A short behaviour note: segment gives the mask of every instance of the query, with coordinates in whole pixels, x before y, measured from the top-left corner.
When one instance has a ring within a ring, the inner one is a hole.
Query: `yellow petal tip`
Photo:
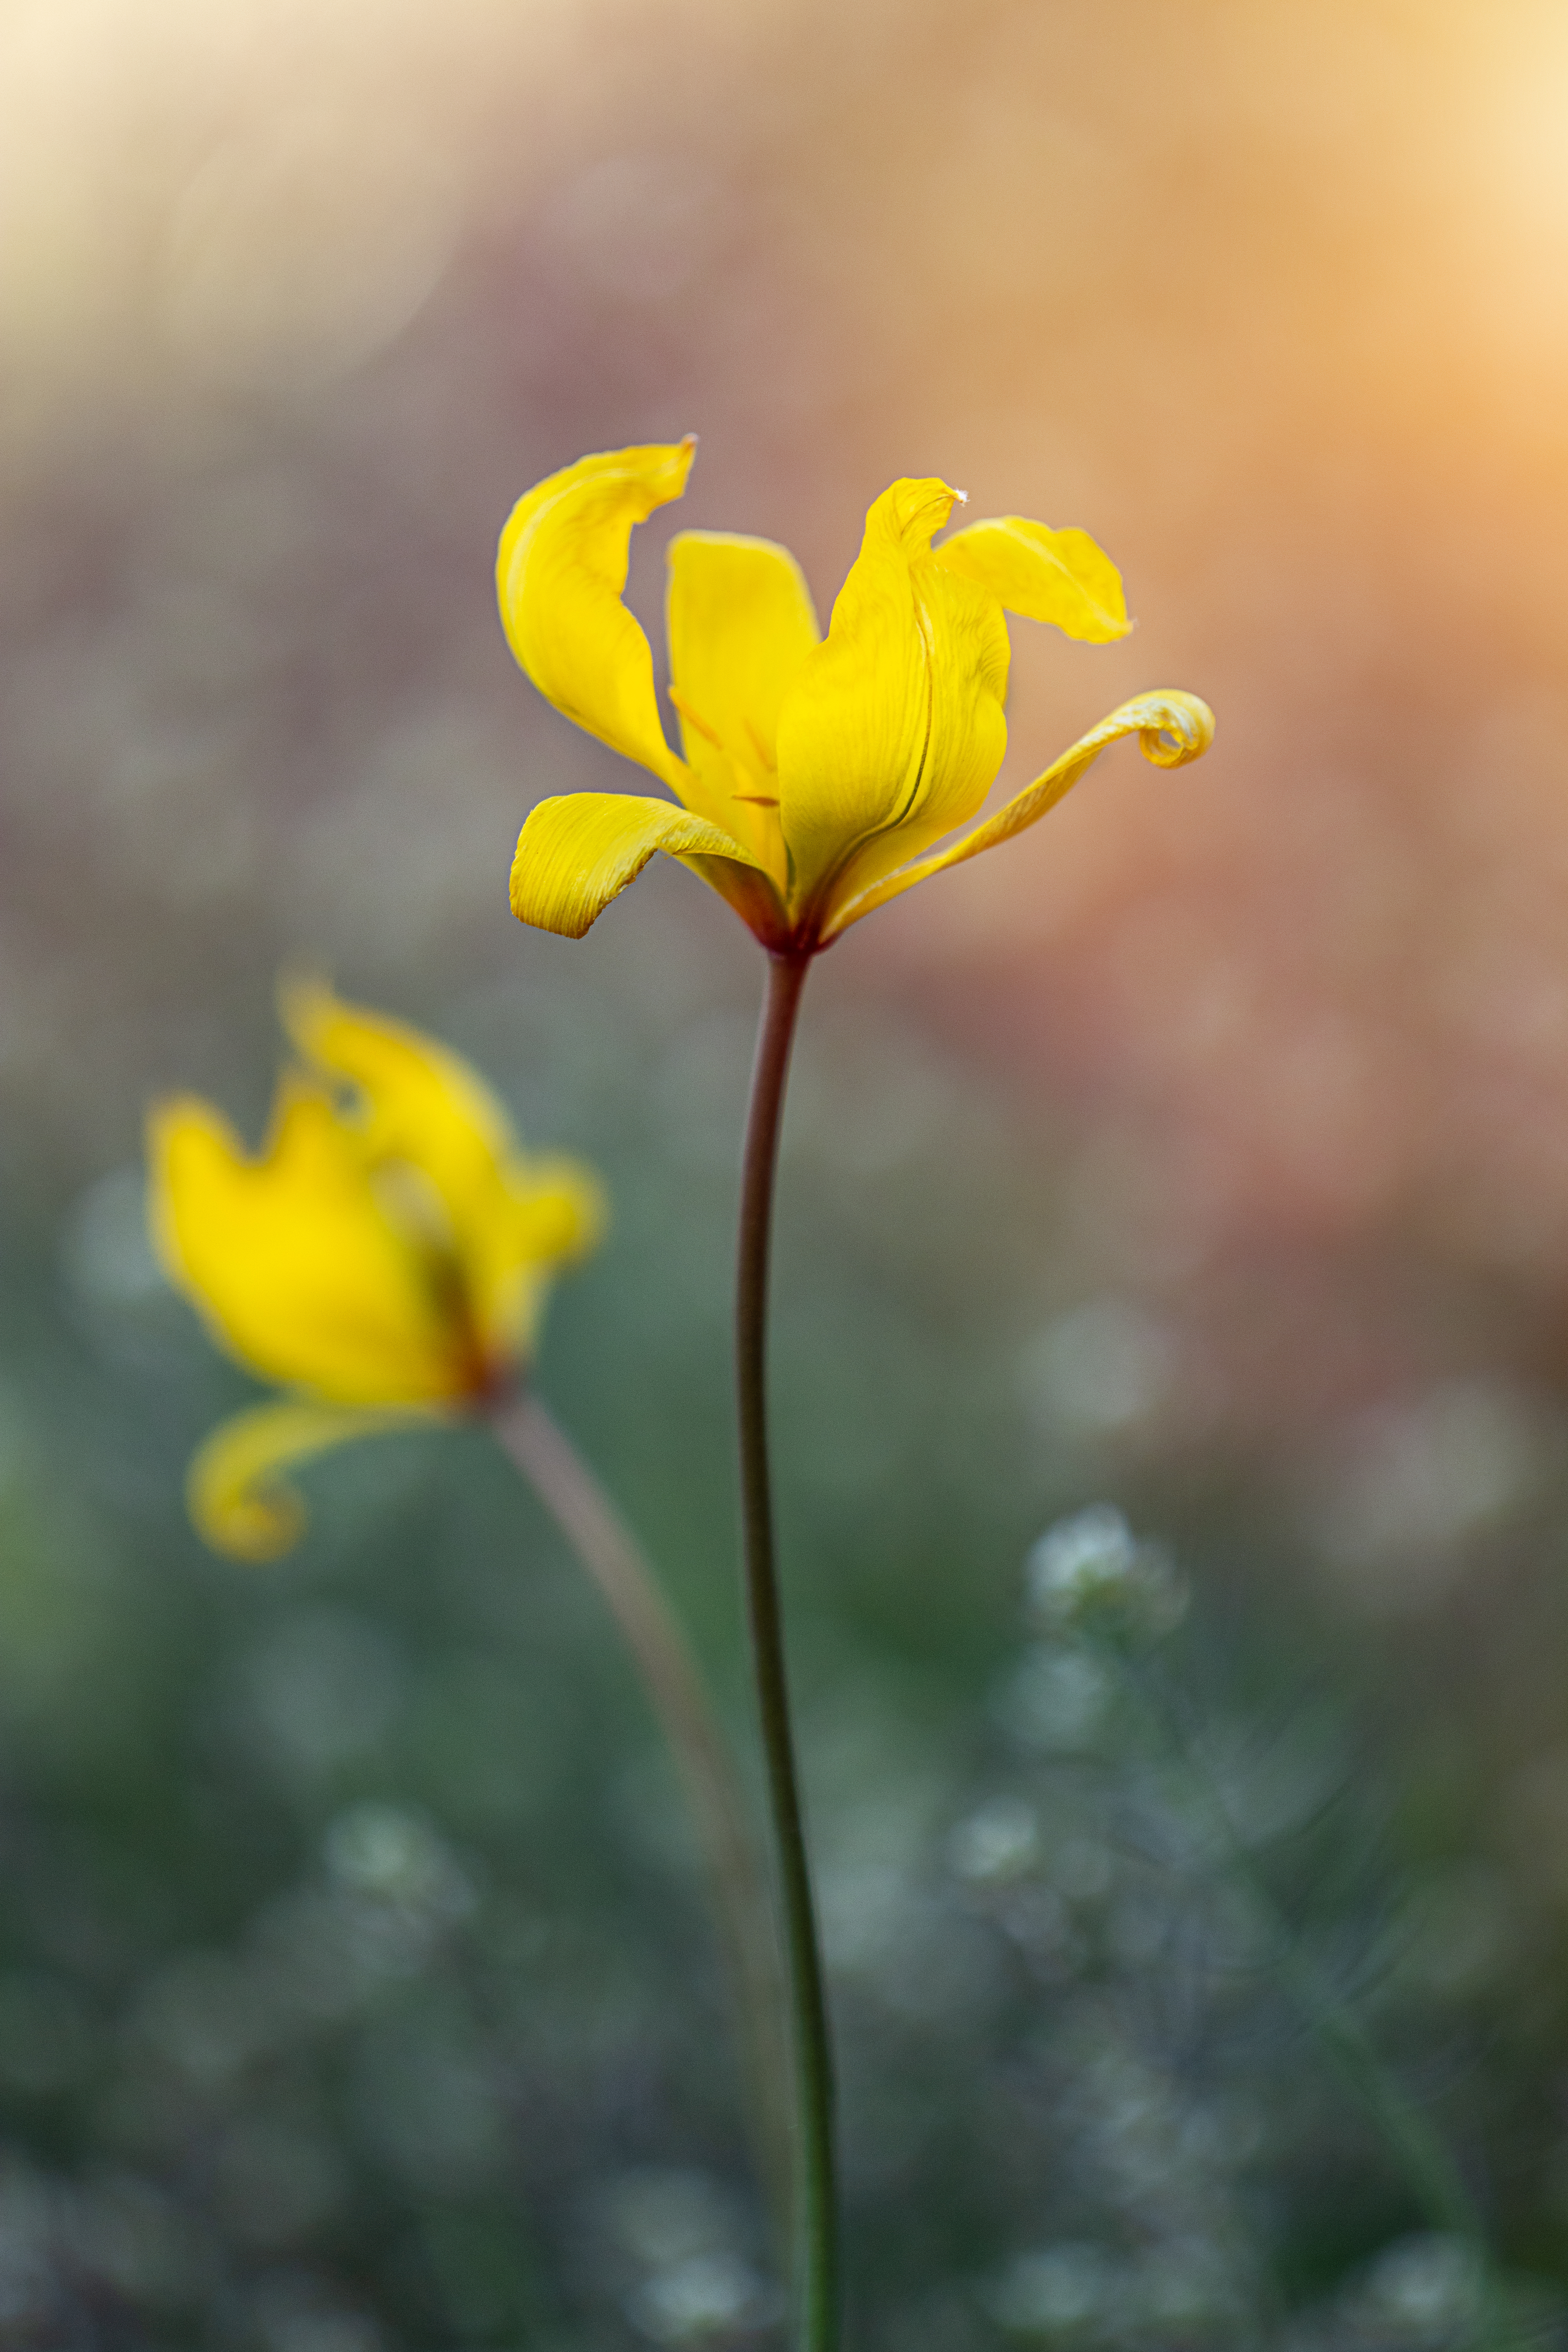
[[[244,1410],[211,1433],[197,1451],[187,1474],[185,1499],[196,1531],[214,1550],[247,1562],[263,1563],[280,1558],[296,1545],[310,1521],[306,1506],[288,1473],[313,1457],[347,1440],[418,1419],[420,1415],[334,1410],[300,1400],[285,1400]]]
[[[1216,723],[1213,710],[1202,698],[1181,690],[1170,690],[1139,698],[1139,702],[1151,707],[1152,721],[1139,729],[1140,750],[1153,764],[1170,769],[1184,765],[1204,755],[1214,742]],[[1131,711],[1139,706],[1126,706]]]
[[[216,1508],[210,1506],[194,1479],[188,1484],[187,1499],[193,1524],[208,1547],[226,1557],[255,1565],[265,1565],[281,1558],[296,1547],[309,1521],[305,1507],[293,1490],[279,1485]]]

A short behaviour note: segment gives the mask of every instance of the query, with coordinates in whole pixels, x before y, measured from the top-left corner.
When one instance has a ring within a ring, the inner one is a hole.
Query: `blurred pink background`
[[[1009,786],[1140,687],[1190,687],[1219,713],[1216,750],[1174,777],[1120,751],[1037,832],[907,898],[837,950],[823,1000],[891,1007],[1072,1127],[1067,1205],[1082,1292],[1136,1381],[1142,1331],[1178,1422],[1246,1428],[1381,1409],[1414,1380],[1483,1373],[1500,1348],[1543,1381],[1561,1370],[1568,1235],[1568,690],[1564,677],[1568,26],[1534,0],[1204,0],[959,5],[956,0],[10,0],[0,16],[0,284],[5,925],[0,1048],[10,1159],[30,1197],[128,1153],[146,1091],[168,1074],[217,1084],[239,1023],[258,1049],[278,958],[308,950],[353,989],[421,1013],[522,953],[503,895],[516,825],[542,792],[639,780],[542,709],[509,658],[492,613],[492,547],[512,498],[582,450],[698,429],[703,446],[686,506],[640,535],[632,589],[657,635],[660,537],[684,521],[763,532],[795,546],[826,614],[871,497],[899,472],[941,471],[973,504],[1089,528],[1122,566],[1139,629],[1114,649],[1080,649],[1017,624]],[[731,919],[687,877],[667,870],[573,955],[586,1026],[616,1017],[603,930],[632,919],[700,937]]]

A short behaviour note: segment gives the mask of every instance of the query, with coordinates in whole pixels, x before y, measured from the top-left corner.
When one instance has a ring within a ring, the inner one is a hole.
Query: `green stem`
[[[525,1391],[504,1401],[490,1416],[496,1438],[535,1491],[608,1605],[630,1650],[684,1781],[706,1862],[745,2054],[762,2174],[778,2227],[782,2252],[789,2245],[793,2108],[772,1903],[730,1748],[692,1656],[652,1567],[585,1463],[536,1395]]]
[[[1514,2352],[1516,2336],[1501,2305],[1485,2225],[1446,2144],[1416,2103],[1405,2095],[1355,2014],[1325,1984],[1285,1918],[1234,1823],[1223,1789],[1185,1727],[1178,1701],[1151,1667],[1145,1677],[1128,1675],[1208,1816],[1232,1876],[1244,1892],[1268,1933],[1275,1974],[1346,2085],[1374,2126],[1433,2228],[1461,2241],[1475,2266],[1480,2294],[1475,2341],[1479,2352]]]
[[[797,2101],[795,2156],[796,2326],[801,2352],[832,2352],[838,2341],[839,2303],[832,2054],[792,1731],[775,1563],[766,1414],[766,1336],[773,1200],[784,1091],[807,955],[772,953],[767,990],[759,1032],[743,1156],[736,1289],[736,1375],[743,1534],[752,1644],[788,1962]]]

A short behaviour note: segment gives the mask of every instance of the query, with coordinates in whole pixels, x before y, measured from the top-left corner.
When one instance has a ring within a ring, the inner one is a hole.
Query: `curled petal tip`
[[[308,1526],[308,1511],[296,1491],[280,1483],[214,1507],[194,1481],[187,1487],[187,1507],[197,1530],[214,1549],[248,1564],[262,1565],[275,1561],[295,1548]]]
[[[279,1558],[299,1541],[310,1516],[289,1474],[311,1459],[344,1441],[433,1418],[417,1411],[336,1409],[290,1398],[244,1410],[209,1434],[189,1466],[186,1491],[189,1512],[198,1532],[213,1549],[239,1559],[261,1563]]]
[[[1037,779],[995,813],[949,845],[887,876],[837,908],[827,934],[830,938],[931,874],[961,862],[1023,831],[1060,801],[1110,744],[1136,734],[1144,755],[1162,767],[1175,768],[1197,758],[1209,748],[1215,730],[1214,714],[1202,699],[1178,689],[1142,694],[1125,703],[1093,728]]]
[[[1182,691],[1142,698],[1150,707],[1150,720],[1140,729],[1140,747],[1144,756],[1156,765],[1172,769],[1187,763],[1207,752],[1216,730],[1214,712],[1201,698]]]

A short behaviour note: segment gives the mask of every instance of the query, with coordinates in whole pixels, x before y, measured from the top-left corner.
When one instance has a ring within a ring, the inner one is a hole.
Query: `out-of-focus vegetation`
[[[793,1630],[842,2053],[855,2277],[869,2342],[1387,2345],[1461,2343],[1472,2284],[1280,1986],[1273,1936],[1139,1693],[1026,1597],[1022,1555],[1040,1524],[1109,1482],[1179,1547],[1194,1600],[1160,1654],[1245,1845],[1331,1994],[1352,2003],[1464,2164],[1512,2260],[1526,2311],[1550,2313],[1557,2262],[1555,1882],[1527,1846],[1502,1852],[1483,1829],[1489,1710],[1447,1687],[1474,1618],[1350,1642],[1252,1481],[1106,1453],[1127,1432],[1133,1327],[1073,1304],[1056,1232],[1062,1135],[1010,1123],[991,1089],[889,1020],[848,1022],[826,966],[788,1156],[779,1400]],[[314,1528],[290,1561],[247,1572],[206,1556],[177,1516],[184,1450],[240,1390],[156,1278],[128,1171],[89,1190],[65,1226],[63,1267],[26,1288],[8,1461],[4,1664],[9,1885],[0,2051],[9,2133],[5,2282],[23,2342],[388,2345],[733,2341],[766,2332],[777,2312],[715,1958],[674,1780],[599,1606],[481,1433],[363,1444],[314,1474]],[[552,1401],[632,1501],[742,1725],[722,1349],[733,1140],[745,1073],[744,959],[720,947],[679,1008],[638,1006],[636,976],[658,940],[634,916],[584,991],[570,966],[454,1007],[454,1029],[547,1131],[563,1121],[610,1171],[622,1214],[614,1244],[557,1298],[543,1372]],[[1426,1405],[1438,1460],[1503,1423],[1479,1390]],[[1510,1580],[1543,1642],[1554,1619],[1547,1539],[1532,1516]],[[593,1075],[574,1050],[585,1003],[604,1014]]]
[[[725,1349],[736,1135],[759,976],[749,940],[689,876],[658,872],[577,948],[522,934],[504,874],[530,802],[616,780],[605,756],[537,704],[502,644],[489,565],[517,492],[592,446],[698,428],[704,436],[683,521],[769,533],[792,544],[824,605],[853,553],[861,512],[902,471],[943,473],[974,509],[1079,523],[1123,566],[1141,626],[1095,651],[1018,630],[1009,784],[1130,690],[1191,685],[1222,733],[1198,769],[1159,778],[1128,755],[1005,859],[976,862],[867,925],[814,972],[790,1121],[778,1267],[778,1448],[788,1608],[842,2053],[858,2343],[940,2352],[1015,2343],[1432,2347],[1459,2343],[1475,2284],[1453,2239],[1435,2233],[1279,1980],[1272,1939],[1136,1690],[1025,1607],[1024,1558],[1045,1527],[1100,1500],[1170,1549],[1192,1604],[1157,1653],[1208,1772],[1317,1979],[1351,2005],[1450,2147],[1486,2216],[1526,2334],[1551,2343],[1568,2285],[1568,1563],[1561,1303],[1568,1273],[1568,733],[1562,680],[1566,52],[1552,12],[1385,5],[8,5],[0,12],[0,2336],[21,2346],[398,2352],[767,2341],[774,2274],[748,2164],[720,1980],[673,1780],[612,1633],[508,1467],[479,1434],[384,1443],[321,1465],[293,1560],[248,1572],[204,1555],[181,1517],[192,1445],[243,1392],[148,1257],[139,1205],[140,1116],[171,1084],[221,1099],[255,1134],[274,1066],[273,976],[290,956],[446,1035],[494,1078],[525,1136],[606,1171],[616,1227],[552,1307],[541,1379],[663,1566],[743,1738]],[[659,524],[632,593],[654,614]]]

